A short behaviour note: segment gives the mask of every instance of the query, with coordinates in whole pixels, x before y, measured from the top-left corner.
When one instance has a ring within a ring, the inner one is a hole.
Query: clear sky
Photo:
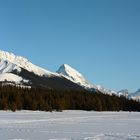
[[[118,90],[126,88],[133,92],[139,88],[140,88],[140,0],[0,0],[0,49],[7,51],[14,52],[14,53],[28,58],[29,60],[38,65],[52,71],[56,71],[61,64],[66,63],[77,69],[79,71],[90,81],[95,84],[103,85],[104,87],[118,91]]]

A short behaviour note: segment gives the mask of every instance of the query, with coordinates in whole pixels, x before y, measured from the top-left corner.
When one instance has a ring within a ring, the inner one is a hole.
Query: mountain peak
[[[11,62],[15,61],[19,60],[17,61],[22,61],[27,62],[28,60],[27,59],[20,56],[17,56],[10,52],[8,52],[0,50],[0,58],[7,60]]]
[[[63,69],[63,72],[66,71],[64,72],[69,71],[75,71],[75,69],[73,69],[70,65],[66,64],[62,64],[59,68],[59,71],[61,68],[61,74]]]
[[[27,59],[21,56],[17,56],[12,53],[11,53],[4,51],[0,50],[0,60],[1,60],[0,62],[2,62],[4,63],[0,63],[1,68],[3,68],[3,64],[5,64],[3,61],[7,61],[6,63],[8,62],[10,66],[16,65],[17,67],[25,69],[36,74],[40,76],[46,75],[50,76],[48,75],[52,75],[52,74],[51,72],[47,70],[37,66],[33,64]]]
[[[140,87],[139,89],[135,92],[140,92]]]
[[[124,96],[127,97],[129,93],[128,89],[123,89],[119,91],[116,93],[120,96]]]
[[[131,94],[136,97],[139,96],[140,96],[140,88],[135,92]]]
[[[70,65],[66,64],[61,65],[64,67],[70,67]]]
[[[82,77],[83,78],[82,74],[81,74],[76,70],[69,65],[68,64],[64,64],[60,66],[57,72],[57,73],[62,74],[66,76],[68,76],[72,78],[74,76]]]
[[[57,71],[58,74],[60,74],[65,77],[71,81],[87,88],[91,88],[92,85],[86,80],[82,74],[73,68],[69,65],[68,64],[64,64],[62,65],[61,65]]]
[[[68,68],[69,69],[73,69],[74,70],[71,66],[67,64],[64,64],[60,67]]]

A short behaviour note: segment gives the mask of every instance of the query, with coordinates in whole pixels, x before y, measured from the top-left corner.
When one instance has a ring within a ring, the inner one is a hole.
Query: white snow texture
[[[140,140],[140,113],[138,112],[98,112],[76,111],[52,112],[44,112],[34,111],[36,112],[28,111],[22,111],[14,112],[6,111],[8,112],[2,111],[0,111],[0,139],[3,140]]]

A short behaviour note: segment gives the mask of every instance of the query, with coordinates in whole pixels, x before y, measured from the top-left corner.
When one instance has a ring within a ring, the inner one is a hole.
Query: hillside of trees
[[[86,91],[58,90],[51,90],[40,88],[30,88],[32,89],[10,86],[4,86],[0,85],[0,110],[10,110],[14,111],[19,110],[35,110],[46,111],[50,111],[57,110],[55,111],[70,110],[85,110],[92,111],[90,110],[99,111],[121,111],[119,110],[126,111],[140,111],[140,103],[133,100],[126,99],[125,97],[118,97],[114,95],[113,96],[101,94],[101,93],[94,92],[94,93]]]

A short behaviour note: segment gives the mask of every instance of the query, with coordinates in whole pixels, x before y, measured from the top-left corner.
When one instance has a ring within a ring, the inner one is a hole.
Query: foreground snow
[[[0,139],[3,140],[140,140],[140,113],[132,112],[97,112],[75,111],[53,112],[52,113],[48,112],[41,112],[37,111],[37,112],[26,111],[10,112],[0,111]]]

